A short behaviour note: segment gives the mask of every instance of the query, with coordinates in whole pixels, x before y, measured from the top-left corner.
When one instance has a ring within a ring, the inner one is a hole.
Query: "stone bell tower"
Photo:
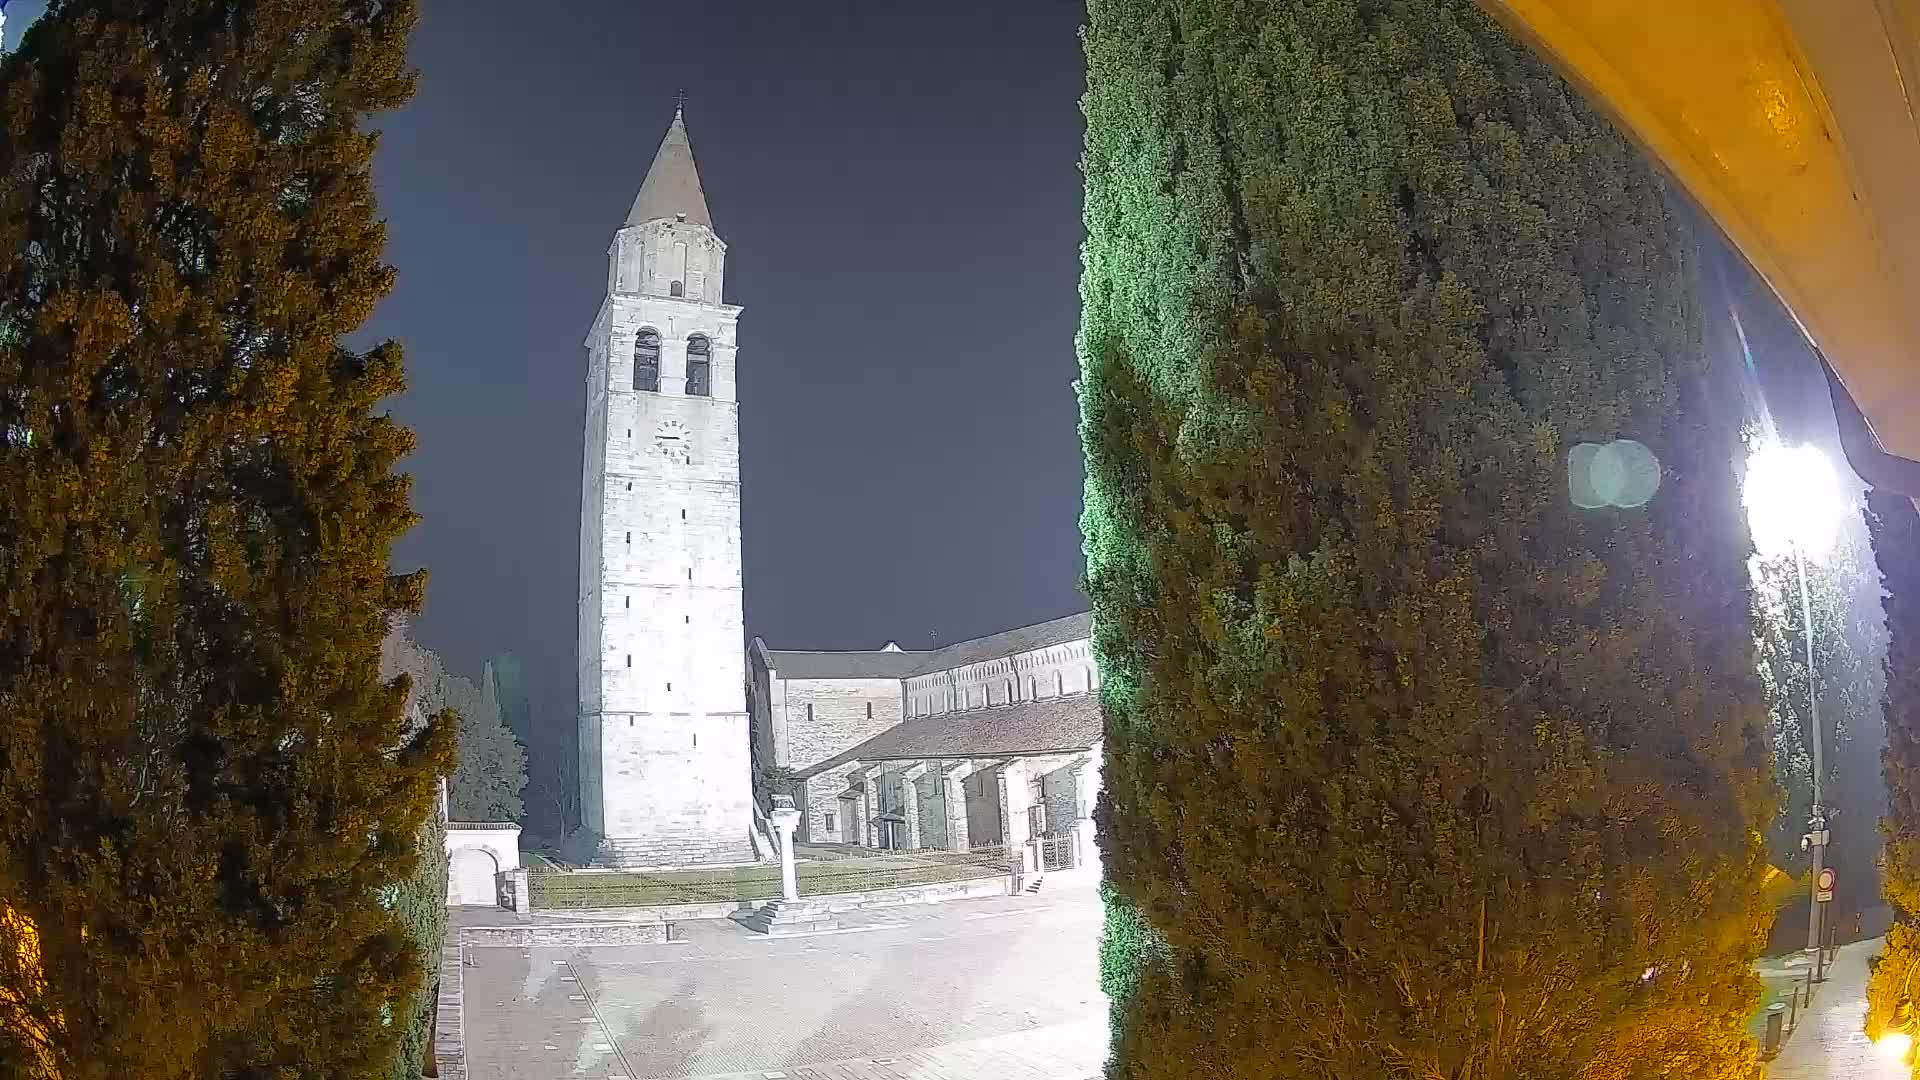
[[[713,227],[681,113],[677,110],[636,197],[609,250],[605,297],[588,334],[587,420],[583,474],[578,644],[580,782],[585,825],[602,837],[600,859],[617,866],[693,865],[751,861],[751,786],[744,664],[735,324],[742,309],[722,302],[726,246]]]

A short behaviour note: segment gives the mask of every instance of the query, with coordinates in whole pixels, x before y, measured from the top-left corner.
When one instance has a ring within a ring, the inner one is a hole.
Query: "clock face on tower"
[[[691,462],[691,436],[684,424],[677,420],[665,420],[655,433],[655,445],[659,453],[670,462],[685,465]]]

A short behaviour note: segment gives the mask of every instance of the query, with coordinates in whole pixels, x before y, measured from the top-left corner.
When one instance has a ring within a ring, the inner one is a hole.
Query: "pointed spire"
[[[674,218],[682,214],[686,222],[713,227],[684,124],[682,99],[628,215],[625,224],[636,225],[649,220]]]

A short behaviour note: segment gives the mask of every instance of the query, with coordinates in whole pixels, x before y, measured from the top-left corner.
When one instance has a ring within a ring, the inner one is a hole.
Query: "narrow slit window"
[[[625,666],[631,669],[632,663],[632,658],[630,653],[625,656]]]

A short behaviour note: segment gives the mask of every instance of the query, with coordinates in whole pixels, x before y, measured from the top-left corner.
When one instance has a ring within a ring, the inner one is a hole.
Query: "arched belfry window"
[[[634,350],[634,363],[633,386],[635,391],[657,392],[659,384],[660,335],[652,329],[643,328],[636,335]]]
[[[693,335],[687,341],[687,368],[686,393],[691,396],[711,396],[710,340],[702,335]]]

